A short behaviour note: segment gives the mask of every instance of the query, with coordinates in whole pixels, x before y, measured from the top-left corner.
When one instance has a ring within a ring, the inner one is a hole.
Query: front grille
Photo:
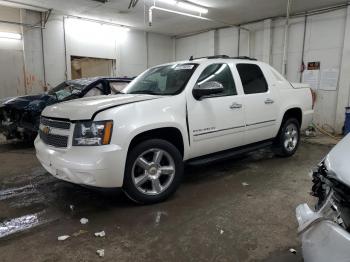
[[[56,147],[60,147],[62,148],[67,147],[68,143],[68,136],[65,136],[53,134],[47,134],[43,133],[40,129],[39,133],[41,140],[46,144]]]
[[[43,117],[41,117],[40,122],[42,124],[46,126],[47,126],[60,129],[70,129],[70,122],[66,121],[55,120]]]

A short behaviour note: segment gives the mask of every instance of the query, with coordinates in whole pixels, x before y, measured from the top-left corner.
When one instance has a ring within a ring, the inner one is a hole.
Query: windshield
[[[198,64],[188,63],[186,64],[176,64],[164,66],[153,68],[147,71],[133,81],[127,88],[123,90],[123,93],[132,94],[141,94],[164,95],[175,95],[180,93],[185,87],[196,68]]]
[[[51,95],[55,96],[58,100],[62,100],[68,97],[73,94],[77,94],[80,93],[85,86],[86,85],[80,85],[76,83],[68,82],[63,82],[54,88],[49,91],[48,92],[49,95]]]

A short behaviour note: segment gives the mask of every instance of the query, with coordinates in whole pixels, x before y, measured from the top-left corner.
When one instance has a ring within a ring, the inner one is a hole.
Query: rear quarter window
[[[237,64],[237,69],[241,79],[244,91],[245,94],[249,94],[264,93],[268,91],[268,85],[264,75],[262,71],[258,65],[254,64],[245,64],[241,63],[243,64]]]

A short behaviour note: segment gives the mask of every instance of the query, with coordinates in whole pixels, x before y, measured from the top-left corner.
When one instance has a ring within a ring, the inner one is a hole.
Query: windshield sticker
[[[188,64],[186,65],[180,65],[176,67],[175,66],[175,70],[192,70],[194,66],[195,65]]]

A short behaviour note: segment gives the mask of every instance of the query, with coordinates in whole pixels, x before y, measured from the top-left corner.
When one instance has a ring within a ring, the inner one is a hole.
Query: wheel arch
[[[281,122],[281,126],[282,126],[284,122],[288,119],[293,118],[297,119],[297,122],[298,120],[300,126],[302,125],[303,117],[302,109],[299,107],[293,107],[288,109],[287,109],[284,114]]]
[[[128,147],[128,152],[129,154],[130,150],[138,144],[149,139],[162,139],[167,141],[174,145],[179,151],[182,157],[184,157],[185,150],[184,145],[184,140],[182,132],[178,128],[174,127],[159,127],[161,128],[156,128],[148,130],[143,131],[135,135],[131,140]]]

